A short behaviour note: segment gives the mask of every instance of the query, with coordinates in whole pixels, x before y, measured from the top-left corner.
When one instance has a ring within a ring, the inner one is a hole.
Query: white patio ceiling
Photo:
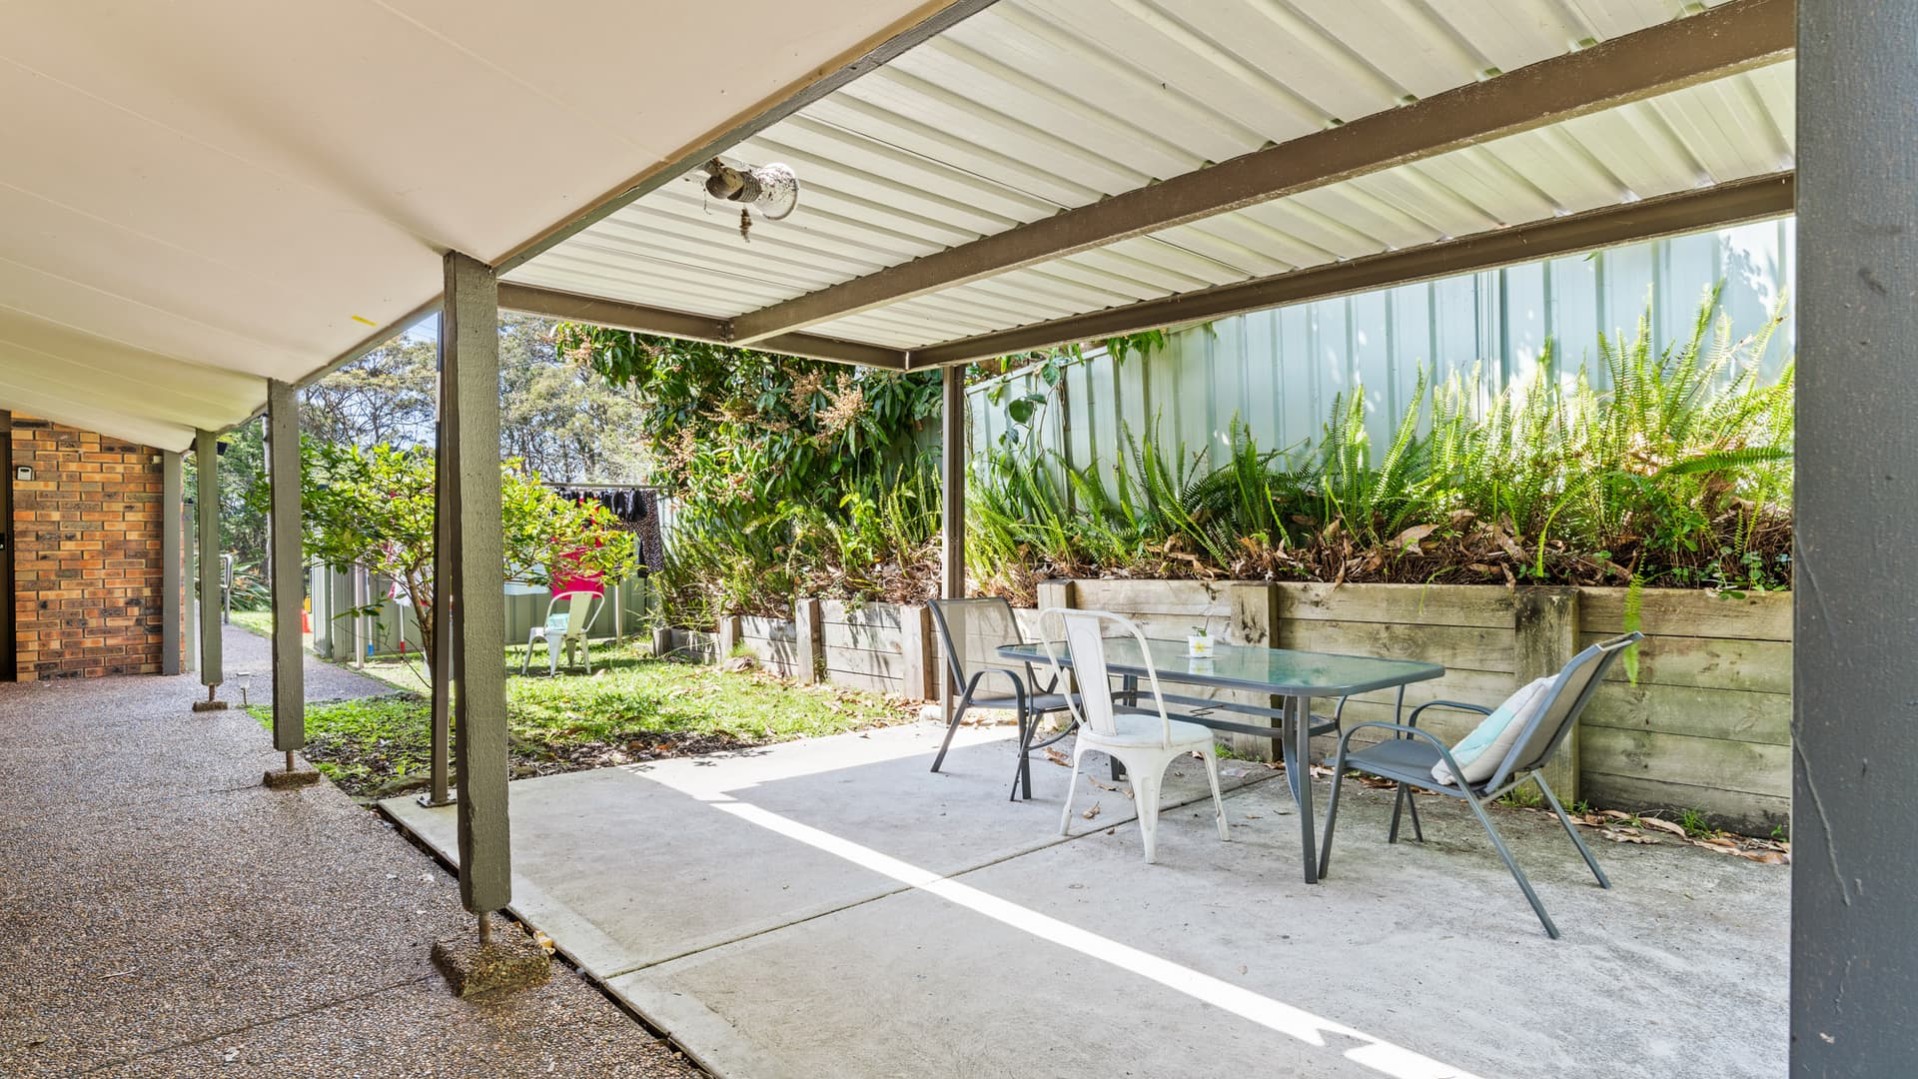
[[[222,429],[259,409],[267,378],[297,381],[434,301],[442,287],[441,254],[452,248],[494,262],[645,173],[673,161],[945,6],[925,0],[743,0],[717,5],[552,0],[536,5],[468,0],[349,0],[312,4],[212,0],[172,3],[18,0],[0,5],[0,405],[165,448],[184,448],[194,428]]]
[[[768,332],[764,309],[1225,162],[1567,54],[1687,15],[1702,5],[1666,0],[1281,0],[1253,4],[1187,0],[1005,0],[732,148],[729,162],[791,164],[804,185],[798,211],[739,237],[736,208],[705,199],[698,174],[665,186],[506,275],[511,282],[720,320],[720,335],[751,342]],[[1005,331],[1682,193],[1793,169],[1792,62],[1781,53],[1765,63],[1602,111],[1326,183],[1305,191],[828,317],[772,326],[912,353],[907,364],[967,358],[964,339],[983,338],[978,355],[1021,339]]]
[[[509,306],[888,366],[918,365],[1102,332],[1148,317],[1167,323],[1397,274],[1440,272],[1458,243],[1491,239],[1485,257],[1521,257],[1532,222],[1565,222],[1550,244],[1672,228],[1674,196],[1722,189],[1737,197],[1703,214],[1776,213],[1789,206],[1790,183],[1750,183],[1792,169],[1790,0],[1730,0],[1702,17],[1684,0],[981,0],[944,4],[747,0],[717,8],[559,0],[536,9],[500,2],[373,0],[302,7],[219,0],[167,6],[30,0],[0,7],[0,406],[174,449],[258,410],[268,377],[296,382],[382,338],[436,302],[443,252],[456,249],[501,267]],[[1523,85],[1558,100],[1558,122],[1406,153],[1151,228],[1011,259],[983,248],[1226,179],[1233,165],[1278,153],[1309,172],[1329,131],[1352,136],[1479,88]],[[729,160],[791,163],[805,184],[798,212],[740,239],[735,211],[706,207],[697,186],[674,178],[727,144]],[[1660,62],[1683,68],[1712,41],[1608,57],[1669,23],[1784,43],[1757,59],[1658,82]],[[1536,79],[1584,56],[1639,73],[1658,93],[1614,89],[1603,110],[1577,108],[1584,79]],[[1433,256],[1429,262],[1378,263],[1390,252]],[[983,269],[943,274],[978,251]],[[847,65],[878,47],[891,63]]]

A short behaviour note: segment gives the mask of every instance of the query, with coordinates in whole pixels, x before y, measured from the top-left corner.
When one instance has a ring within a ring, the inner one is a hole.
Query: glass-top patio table
[[[1402,708],[1405,685],[1441,677],[1446,671],[1441,665],[1411,661],[1215,643],[1211,658],[1190,657],[1184,641],[1149,639],[1146,656],[1135,639],[1120,636],[1105,640],[1107,669],[1123,679],[1122,699],[1137,705],[1138,681],[1146,676],[1148,659],[1160,681],[1263,694],[1283,698],[1281,709],[1237,702],[1166,694],[1169,716],[1218,730],[1280,737],[1290,790],[1300,810],[1304,881],[1317,883],[1314,809],[1309,775],[1310,701],[1396,688]],[[1050,663],[1043,644],[1001,646],[999,654],[1009,660],[1038,665]],[[1224,719],[1218,712],[1281,719],[1281,729]],[[1060,664],[1070,667],[1070,657],[1062,646],[1058,647]],[[1201,709],[1201,714],[1173,711],[1173,705]]]

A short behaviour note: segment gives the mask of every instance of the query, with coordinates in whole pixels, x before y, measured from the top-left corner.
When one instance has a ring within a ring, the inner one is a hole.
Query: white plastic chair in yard
[[[1048,619],[1056,615],[1063,624],[1065,643],[1080,693],[1066,696],[1079,727],[1073,750],[1072,775],[1061,818],[1061,834],[1069,835],[1074,793],[1083,755],[1089,750],[1101,750],[1121,762],[1131,785],[1147,863],[1153,863],[1163,778],[1170,764],[1181,755],[1197,752],[1204,758],[1221,841],[1229,839],[1218,774],[1215,739],[1208,727],[1169,718],[1144,632],[1133,622],[1112,612],[1047,608],[1039,616],[1039,635],[1056,673],[1062,668],[1048,628]],[[1154,709],[1120,706],[1113,698],[1102,627],[1116,624],[1136,639],[1145,660]]]
[[[566,653],[568,665],[572,666],[574,646],[578,648],[581,662],[590,673],[591,668],[587,632],[604,604],[604,593],[579,590],[553,595],[549,601],[545,623],[531,627],[521,673],[526,674],[529,670],[534,647],[538,643],[545,643],[549,654],[549,675],[556,675],[562,650]],[[556,613],[561,601],[567,601],[566,610]]]

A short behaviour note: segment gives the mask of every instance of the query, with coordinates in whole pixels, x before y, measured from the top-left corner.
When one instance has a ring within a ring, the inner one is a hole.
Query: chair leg
[[[1346,744],[1342,736],[1335,759],[1317,874],[1322,881],[1327,874],[1345,768]]]
[[[1070,823],[1076,786],[1082,758],[1082,751],[1075,746],[1072,762],[1072,769],[1062,811],[1060,826],[1060,835],[1070,836]]]
[[[1596,861],[1591,851],[1580,835],[1541,773],[1533,772],[1532,777],[1537,783],[1548,802],[1595,877],[1600,886],[1607,889],[1611,887],[1610,882]]]
[[[958,727],[969,707],[969,695],[960,700],[955,707],[953,715],[949,722],[948,727],[930,770],[935,773],[939,772]]]
[[[1517,863],[1478,798],[1468,790],[1464,792],[1467,802],[1471,807],[1530,904],[1550,938],[1559,939],[1561,934],[1549,916],[1531,883]]]
[[[1221,841],[1230,841],[1229,826],[1226,818],[1218,772],[1216,749],[1209,746],[1203,753],[1213,799],[1218,830]]]
[[[1394,809],[1390,821],[1388,832],[1388,844],[1393,844],[1397,842],[1400,826],[1401,816],[1406,804],[1408,793],[1404,784],[1400,783],[1396,788]]]
[[[1417,789],[1406,789],[1405,799],[1411,820],[1415,837],[1418,842],[1423,843],[1422,827],[1417,806]]]
[[[1162,783],[1162,774],[1158,774],[1149,768],[1139,768],[1128,765],[1136,811],[1141,831],[1145,861],[1149,864],[1156,862],[1156,829],[1158,824]],[[1170,760],[1159,763],[1160,770],[1169,765]]]
[[[1022,711],[1018,718],[1019,734],[1018,738],[1019,746],[1018,760],[1013,787],[1009,800],[1019,801],[1023,787],[1023,798],[1029,801],[1032,797],[1032,791],[1030,761],[1031,741],[1036,730],[1037,717],[1029,717]]]

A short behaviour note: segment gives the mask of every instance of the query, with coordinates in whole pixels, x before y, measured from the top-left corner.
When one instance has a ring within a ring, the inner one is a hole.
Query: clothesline
[[[548,487],[564,498],[576,501],[591,499],[605,506],[621,524],[623,529],[634,534],[640,563],[652,571],[664,566],[663,544],[658,519],[658,489],[652,485],[611,483],[589,484],[546,483]]]

